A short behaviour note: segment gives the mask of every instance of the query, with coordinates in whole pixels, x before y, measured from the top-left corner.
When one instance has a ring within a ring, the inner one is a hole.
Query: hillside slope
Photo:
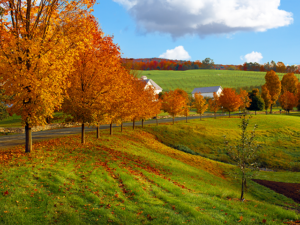
[[[142,129],[132,130],[126,127],[125,132],[121,133],[116,131],[114,136],[109,136],[107,132],[102,133],[100,139],[95,139],[95,133],[87,134],[87,143],[83,145],[79,144],[81,136],[77,135],[41,142],[34,145],[34,152],[25,156],[23,152],[23,147],[0,151],[0,201],[6,204],[0,204],[0,224],[133,224],[222,224],[226,223],[235,224],[240,221],[244,224],[258,224],[264,222],[268,224],[280,224],[284,221],[299,219],[299,215],[293,210],[289,210],[300,206],[291,200],[251,181],[244,202],[239,202],[240,186],[239,181],[232,178],[227,173],[235,167],[208,159],[184,153],[173,149],[159,142],[155,136]]]

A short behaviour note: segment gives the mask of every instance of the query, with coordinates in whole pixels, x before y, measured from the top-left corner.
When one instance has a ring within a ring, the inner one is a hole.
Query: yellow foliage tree
[[[269,93],[269,90],[267,88],[266,84],[262,86],[262,92],[261,97],[263,98],[265,105],[265,110],[268,110],[271,104],[271,97]]]
[[[196,109],[196,112],[200,114],[200,120],[202,120],[202,114],[207,110],[208,106],[207,102],[206,101],[203,97],[200,92],[198,92],[194,94],[194,100],[193,107],[197,108]]]
[[[288,91],[294,94],[298,93],[297,92],[298,78],[293,74],[295,73],[288,73],[284,75],[281,81],[281,94],[282,94],[286,91]]]
[[[213,112],[214,112],[214,117],[216,120],[216,113],[220,108],[219,95],[215,92],[213,92],[213,99],[209,99],[208,103],[209,105],[209,110]]]
[[[3,77],[5,94],[14,97],[7,102],[11,107],[9,108],[10,114],[15,114],[20,115],[25,126],[26,139],[25,152],[30,152],[32,149],[32,140],[31,127],[37,125],[42,125],[46,123],[45,118],[52,117],[55,108],[59,107],[63,100],[63,94],[64,90],[68,85],[67,76],[72,70],[74,60],[77,56],[77,51],[82,45],[88,37],[89,25],[86,20],[89,16],[89,9],[94,4],[94,0],[78,0],[70,1],[58,0],[36,1],[32,0],[22,1],[10,1],[1,1],[1,5],[3,13],[0,22],[0,36],[1,40],[0,49],[0,67]],[[80,35],[82,31],[87,31],[87,36]]]
[[[164,111],[169,113],[173,118],[173,125],[175,122],[175,116],[182,114],[182,112],[186,104],[186,98],[182,95],[182,91],[179,89],[175,89],[174,91],[172,90],[168,92],[166,92],[163,96],[162,103],[162,107]]]
[[[266,84],[265,82],[266,87],[268,90],[271,98],[270,113],[272,113],[272,107],[274,103],[275,103],[278,98],[278,97],[281,92],[281,83],[278,76],[277,75],[273,70],[269,71],[268,71],[265,76]]]
[[[246,112],[246,108],[248,108],[251,104],[252,100],[249,97],[249,95],[247,91],[245,90],[240,89],[241,107],[240,105],[241,112],[242,111]]]

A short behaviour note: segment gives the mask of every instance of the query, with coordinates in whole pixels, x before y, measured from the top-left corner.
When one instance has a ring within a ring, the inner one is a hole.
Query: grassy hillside
[[[227,70],[198,70],[176,71],[167,71],[153,70],[151,71],[142,71],[141,76],[143,75],[153,80],[162,87],[164,91],[173,90],[177,88],[181,88],[190,93],[192,92],[194,88],[200,87],[215,86],[220,86],[225,87],[236,88],[248,86],[260,86],[265,83],[265,79],[264,79],[266,72],[241,71]],[[283,74],[278,74],[281,81]],[[300,75],[297,74],[298,80],[300,77]]]
[[[244,224],[280,224],[284,221],[300,219],[295,210],[300,205],[287,198],[255,183],[250,181],[244,202],[237,201],[240,194],[240,182],[229,175],[229,171],[236,170],[233,166],[175,150],[163,144],[152,134],[146,131],[159,132],[154,126],[150,126],[145,129],[138,129],[134,131],[127,127],[123,133],[115,131],[115,136],[109,136],[106,130],[98,140],[94,138],[95,132],[87,135],[87,144],[81,145],[79,135],[50,140],[34,144],[34,150],[31,154],[25,155],[21,146],[12,149],[0,150],[0,202],[6,202],[0,205],[0,224],[136,224],[236,224],[240,222]],[[206,130],[205,134],[210,141],[208,131],[222,126],[210,118],[211,128],[205,127],[195,121],[195,127],[185,128],[191,131]],[[239,119],[227,119],[216,120],[227,128],[227,133],[238,133],[233,122]],[[180,123],[173,126],[169,125],[161,125],[161,130],[171,127],[177,131],[176,136],[181,137],[185,132],[183,128],[185,124]],[[273,180],[284,181],[285,175],[265,172],[260,175],[267,179],[271,176]],[[290,179],[300,177],[299,173],[289,174]],[[215,129],[214,134],[218,137],[220,132]],[[200,141],[204,140],[199,133]]]
[[[157,136],[157,138],[167,145],[171,146],[180,144],[188,147],[192,150],[199,153],[204,156],[216,160],[226,162],[231,162],[224,148],[224,135],[226,135],[226,139],[233,145],[240,132],[238,125],[240,121],[240,117],[234,117],[230,119],[226,118],[209,119],[205,119],[201,121],[197,120],[190,121],[189,123],[182,122],[174,126],[167,124],[156,127],[149,127],[147,130]],[[258,128],[256,131],[257,141],[262,147],[259,154],[259,161],[262,167],[278,170],[282,169],[300,172],[300,163],[299,159],[300,155],[300,126],[295,126],[295,124],[300,124],[300,114],[282,115],[257,115],[252,117],[249,129],[253,129],[254,124],[258,124]]]

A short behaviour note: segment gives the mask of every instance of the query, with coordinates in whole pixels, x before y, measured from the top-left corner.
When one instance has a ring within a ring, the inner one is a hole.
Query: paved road
[[[37,142],[38,141],[49,139],[57,137],[65,136],[73,134],[77,134],[81,133],[81,127],[74,127],[70,128],[65,128],[35,132],[32,133],[33,143]],[[25,146],[25,133],[21,134],[19,134],[4,136],[0,136],[0,148],[4,148],[11,147],[24,144]],[[173,122],[172,118],[168,118],[164,119],[158,119],[159,123],[164,123]],[[148,120],[144,122],[144,125],[151,124],[155,124],[157,120]],[[87,132],[91,131],[95,131],[95,127],[86,127],[85,130]],[[186,120],[186,118],[184,117],[179,117],[175,119],[175,121],[179,121]],[[99,128],[104,129],[109,129],[109,125],[103,125]],[[198,119],[200,118],[195,116],[191,116],[187,118],[189,119],[188,120],[194,119]],[[124,123],[123,126],[132,126],[132,122],[128,122],[130,123]],[[141,126],[141,121],[137,122],[136,121],[136,126]],[[203,118],[214,117],[212,116],[203,116]],[[115,125],[114,125],[113,127],[120,127]],[[217,116],[221,116],[223,115],[219,115]]]

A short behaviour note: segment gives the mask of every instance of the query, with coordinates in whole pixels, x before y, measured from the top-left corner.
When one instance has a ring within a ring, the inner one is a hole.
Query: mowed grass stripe
[[[1,150],[0,179],[0,201],[7,204],[0,204],[0,224],[53,224],[70,224],[180,224],[184,223],[197,224],[222,224],[226,222],[230,224],[236,224],[242,216],[244,224],[260,224],[265,218],[268,223],[277,224],[282,224],[282,220],[299,219],[299,215],[295,211],[283,209],[283,206],[290,209],[300,206],[291,200],[253,182],[249,181],[249,186],[245,202],[238,201],[240,193],[240,182],[228,173],[235,170],[234,166],[187,154],[168,147],[160,142],[155,136],[147,131],[155,126],[148,126],[144,129],[139,128],[134,131],[130,128],[125,128],[123,134],[115,129],[114,136],[110,136],[107,131],[101,131],[101,139],[95,139],[95,132],[88,133],[86,145],[80,145],[80,134],[41,142],[34,144],[34,150],[29,156],[23,153],[23,147],[17,147],[10,150]],[[216,128],[213,133],[222,132],[217,127],[225,125],[228,132],[238,133],[236,126],[239,120],[226,118],[217,125],[218,120],[208,119],[202,122],[211,122],[211,128]],[[179,136],[183,123],[177,123],[168,127],[178,128]],[[195,121],[195,125],[192,129],[198,130],[201,126]],[[271,124],[267,124],[265,129],[271,129]]]

